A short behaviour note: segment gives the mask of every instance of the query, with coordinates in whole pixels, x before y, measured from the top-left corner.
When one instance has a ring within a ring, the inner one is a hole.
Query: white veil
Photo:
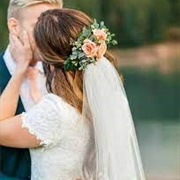
[[[83,115],[86,116],[90,111],[93,124],[94,136],[95,140],[96,158],[96,171],[95,176],[91,179],[102,180],[145,180],[139,149],[134,126],[129,106],[123,86],[123,85],[116,70],[112,64],[104,57],[95,64],[88,65],[84,72],[84,90],[83,111]]]

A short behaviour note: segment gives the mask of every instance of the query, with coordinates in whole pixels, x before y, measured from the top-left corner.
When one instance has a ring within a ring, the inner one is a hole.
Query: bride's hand
[[[26,71],[29,65],[32,60],[33,56],[29,39],[28,35],[26,31],[24,31],[22,37],[22,38],[20,41],[18,37],[12,34],[10,34],[10,51],[13,58],[17,63],[16,73],[19,74],[24,74]]]

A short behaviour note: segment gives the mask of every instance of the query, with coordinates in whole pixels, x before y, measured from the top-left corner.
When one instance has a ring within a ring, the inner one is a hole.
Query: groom
[[[32,54],[34,49],[33,30],[36,22],[41,13],[45,11],[50,9],[61,8],[62,6],[62,0],[10,0],[8,11],[8,25],[9,33],[14,34],[21,39],[23,31],[27,31],[30,41],[32,52]],[[30,158],[28,149],[20,149],[5,147],[0,147],[0,180],[26,180],[30,179]],[[5,52],[0,55],[0,95],[4,92],[7,85],[16,68],[16,63],[13,59],[10,52],[8,47]],[[21,91],[17,109],[15,114],[19,114],[24,111],[28,111],[33,105],[33,101],[29,95],[29,87],[26,78],[21,87]],[[38,62],[34,53],[34,58],[30,65],[37,69],[39,73],[38,80],[41,90],[46,94],[45,82],[45,78],[43,72],[42,64]]]

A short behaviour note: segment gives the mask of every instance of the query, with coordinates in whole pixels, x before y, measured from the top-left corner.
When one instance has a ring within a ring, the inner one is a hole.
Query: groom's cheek
[[[33,34],[34,27],[31,27],[33,26],[25,23],[24,26],[21,27],[21,31],[20,36],[21,39],[23,34],[21,33],[24,31],[28,32],[27,33],[29,38],[29,42],[32,48],[35,46],[34,43],[35,45],[34,41]]]

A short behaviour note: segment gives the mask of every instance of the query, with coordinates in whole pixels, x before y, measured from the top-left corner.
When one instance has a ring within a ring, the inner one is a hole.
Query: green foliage
[[[7,23],[7,12],[8,0],[0,0],[0,52],[6,48],[8,40],[8,36]]]
[[[172,27],[180,27],[180,1],[178,0],[125,0],[127,1],[121,0],[91,0],[91,2],[82,0],[76,0],[73,5],[71,0],[65,0],[65,6],[76,8],[83,10],[93,17],[99,20],[104,20],[108,27],[111,27],[112,31],[115,33],[121,47],[137,46],[164,40],[166,37],[167,31]]]
[[[160,41],[165,39],[168,31],[171,27],[180,27],[180,0],[117,0],[64,0],[64,7],[68,7],[77,9],[85,12],[94,18],[98,19],[98,21],[105,20],[106,25],[111,28],[119,42],[119,46],[124,47],[143,45],[149,43]],[[4,49],[7,45],[8,39],[8,33],[6,24],[6,15],[8,3],[8,0],[0,0],[0,51]]]

